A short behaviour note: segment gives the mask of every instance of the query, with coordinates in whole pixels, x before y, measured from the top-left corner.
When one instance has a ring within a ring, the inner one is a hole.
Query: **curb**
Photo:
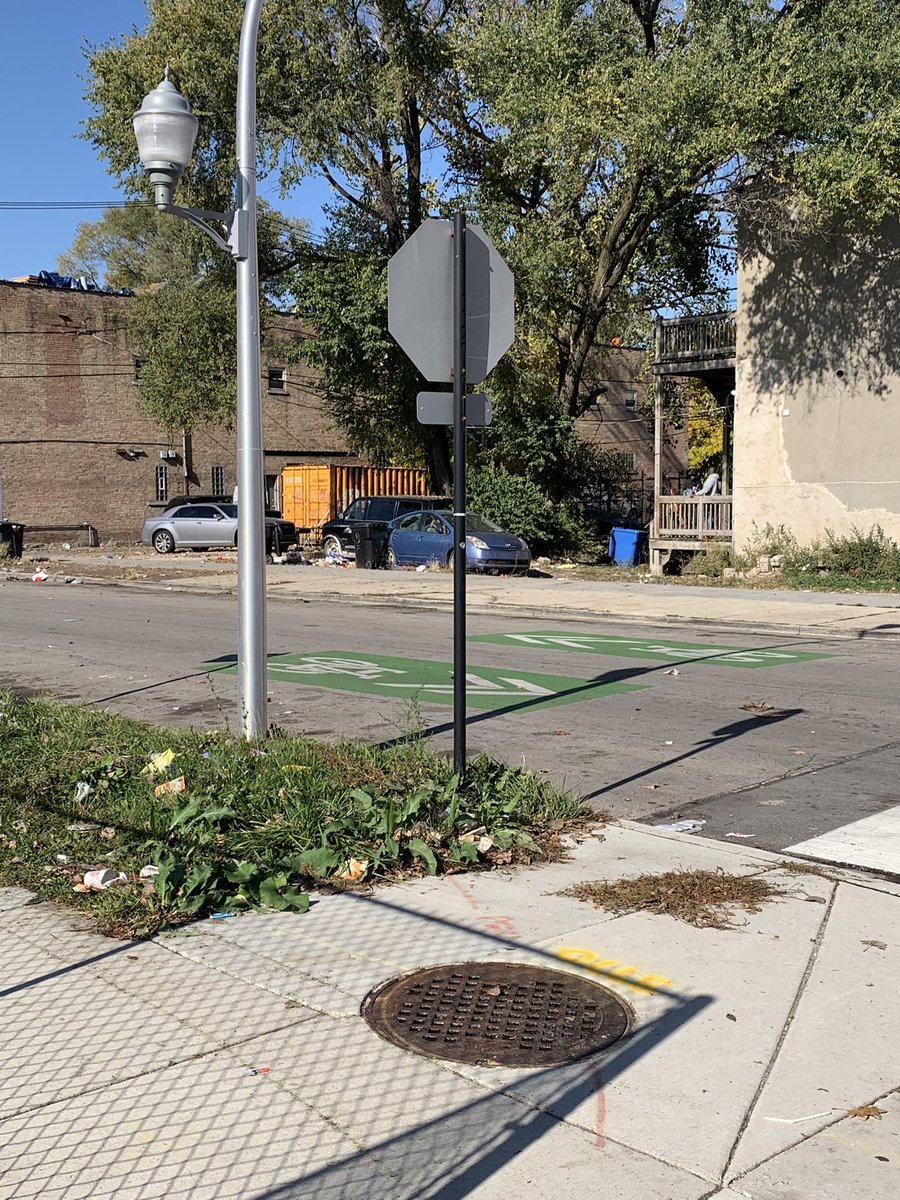
[[[509,605],[499,602],[481,603],[469,593],[467,600],[467,613],[478,616],[582,622],[606,621],[638,626],[662,624],[764,635],[846,641],[876,640],[881,643],[900,642],[900,623],[889,629],[867,629],[845,630],[829,625],[794,624],[787,622],[665,613],[653,614],[635,614],[618,610],[577,608],[562,610],[552,605],[538,606]],[[452,600],[437,596],[429,599],[382,596],[352,595],[342,591],[318,592],[313,596],[279,594],[278,589],[284,586],[296,587],[298,582],[292,579],[268,585],[266,600],[300,603],[340,603],[356,607],[374,607],[452,613]],[[81,585],[96,587],[112,587],[143,592],[165,591],[204,596],[236,596],[236,584],[214,587],[175,580],[161,581],[112,579],[78,575]],[[32,582],[29,575],[6,574],[0,576],[0,582]],[[62,580],[49,578],[41,586],[62,587],[73,585]]]

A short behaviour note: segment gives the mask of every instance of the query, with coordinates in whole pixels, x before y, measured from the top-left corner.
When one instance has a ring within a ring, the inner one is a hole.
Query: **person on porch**
[[[712,496],[717,495],[721,492],[720,477],[716,472],[712,471],[707,477],[703,485],[700,489],[695,489],[693,494],[699,496]]]

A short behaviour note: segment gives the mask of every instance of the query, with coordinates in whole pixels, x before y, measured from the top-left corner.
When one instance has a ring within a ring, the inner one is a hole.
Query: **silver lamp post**
[[[154,189],[156,207],[193,223],[237,261],[237,457],[238,509],[238,658],[242,733],[248,740],[264,737],[268,729],[266,687],[265,548],[264,478],[260,388],[260,339],[256,196],[256,56],[258,27],[263,0],[246,0],[239,47],[236,119],[236,193],[234,210],[224,213],[180,207],[172,203],[173,191],[191,156],[198,123],[187,102],[170,81],[167,66],[164,80],[145,97],[133,120],[140,158]],[[225,238],[209,224],[210,220],[225,226]]]

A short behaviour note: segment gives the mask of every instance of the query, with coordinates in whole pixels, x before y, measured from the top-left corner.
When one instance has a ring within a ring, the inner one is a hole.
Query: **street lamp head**
[[[141,162],[155,189],[157,207],[171,205],[173,190],[192,156],[199,121],[191,112],[188,103],[168,78],[169,70],[166,66],[165,77],[158,86],[146,95],[139,110],[134,114],[133,124]]]

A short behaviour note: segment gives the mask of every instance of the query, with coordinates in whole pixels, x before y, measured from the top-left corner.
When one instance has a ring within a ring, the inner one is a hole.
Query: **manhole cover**
[[[512,963],[483,963],[473,962],[425,968],[388,981],[373,990],[363,1003],[363,1016],[381,1037],[416,1053],[458,1062],[503,1066],[546,1067],[573,1061],[607,1048],[630,1029],[630,1011],[612,992],[591,980],[569,972]]]

